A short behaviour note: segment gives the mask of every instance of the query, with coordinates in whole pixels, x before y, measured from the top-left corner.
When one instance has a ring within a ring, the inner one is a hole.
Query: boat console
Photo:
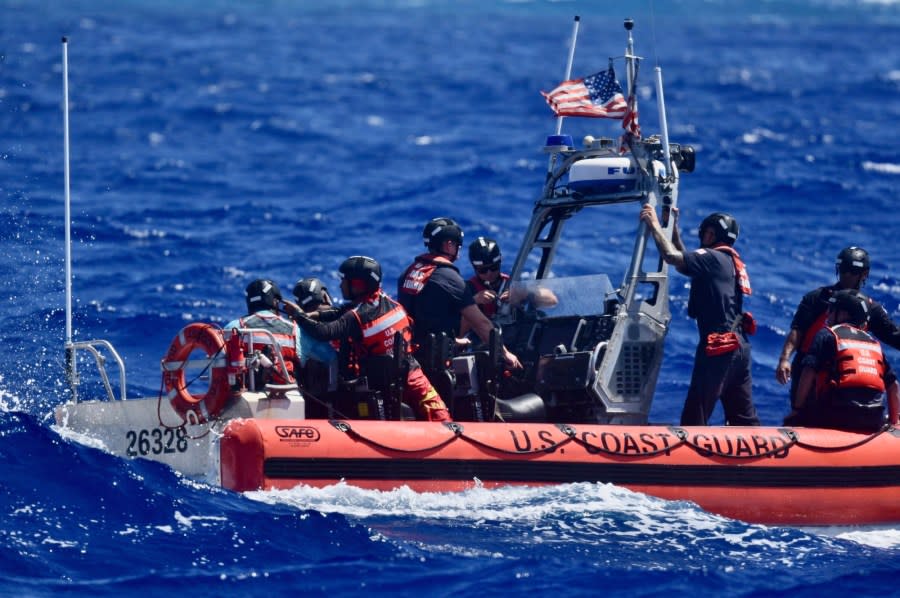
[[[511,372],[502,379],[501,398],[529,390],[540,394],[545,403],[549,420],[592,423],[646,424],[663,355],[663,343],[669,321],[667,266],[655,252],[648,228],[636,218],[640,205],[648,204],[661,209],[664,233],[671,238],[675,220],[668,216],[677,205],[679,171],[694,170],[693,149],[669,144],[654,136],[644,140],[631,139],[624,155],[611,139],[584,138],[582,149],[576,149],[570,136],[549,136],[546,149],[551,155],[546,184],[532,211],[532,218],[510,275],[509,300],[496,319],[507,345],[524,364],[524,372]],[[631,257],[620,285],[614,287],[606,274],[562,278],[553,270],[565,229],[576,219],[601,220],[600,211],[634,203],[635,234]]]

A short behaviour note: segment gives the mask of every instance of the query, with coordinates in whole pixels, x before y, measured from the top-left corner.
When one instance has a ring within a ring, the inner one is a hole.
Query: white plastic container
[[[637,184],[637,166],[632,157],[607,156],[584,159],[576,162],[570,167],[568,187],[571,191],[586,194],[599,194],[623,192],[634,190]]]

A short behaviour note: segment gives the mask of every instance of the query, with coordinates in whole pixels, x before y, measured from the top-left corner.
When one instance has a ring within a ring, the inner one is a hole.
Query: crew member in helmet
[[[743,297],[751,293],[750,282],[745,266],[733,246],[739,235],[739,225],[731,215],[719,212],[709,215],[699,226],[700,249],[690,252],[685,251],[678,229],[678,210],[673,210],[675,224],[672,241],[667,238],[653,207],[645,204],[639,218],[648,225],[662,258],[691,280],[687,315],[697,321],[699,338],[690,385],[681,416],[681,425],[707,425],[717,401],[721,399],[727,425],[760,425],[752,398],[751,380],[751,350],[748,334],[753,332],[752,316],[743,312]]]
[[[335,305],[327,289],[319,278],[313,277],[307,277],[297,281],[293,289],[297,308],[303,311],[309,318],[327,321],[335,319],[340,316],[340,311]]]
[[[827,326],[817,332],[808,351],[802,359],[796,399],[791,412],[785,419],[785,425],[833,428],[872,432],[881,428],[885,422],[882,396],[887,392],[890,422],[897,425],[900,408],[900,386],[895,375],[884,358],[881,346],[866,330],[869,313],[869,299],[854,289],[842,289],[834,292],[828,300]]]
[[[421,348],[427,335],[444,333],[451,339],[458,338],[462,321],[486,344],[494,325],[478,308],[472,294],[453,262],[458,259],[463,240],[463,231],[455,221],[449,218],[439,217],[431,220],[424,226],[423,239],[427,252],[419,255],[398,280],[398,299],[413,319],[413,344]],[[510,368],[522,368],[518,358],[504,346],[502,350],[505,363]]]
[[[339,269],[342,295],[352,306],[336,320],[325,322],[313,320],[299,310],[292,314],[303,332],[321,341],[341,340],[349,342],[353,348],[351,359],[363,369],[368,356],[391,354],[394,349],[395,334],[400,331],[405,341],[403,349],[407,354],[409,369],[403,393],[403,401],[411,406],[419,419],[434,421],[451,421],[448,409],[423,372],[411,353],[411,323],[404,308],[381,290],[382,271],[378,262],[370,257],[362,256],[352,256],[343,262]],[[357,375],[365,375],[364,370]]]
[[[258,279],[250,283],[246,288],[245,292],[248,314],[229,323],[224,329],[228,336],[233,329],[262,329],[272,333],[272,337],[265,334],[253,334],[251,340],[254,347],[262,347],[272,360],[274,367],[268,369],[266,380],[278,384],[287,384],[295,382],[294,375],[295,361],[300,359],[302,354],[299,328],[293,321],[279,313],[279,305],[282,301],[282,295],[276,283],[268,279]],[[278,362],[274,359],[276,347],[271,346],[273,336],[288,371],[287,377],[278,366]]]
[[[502,256],[499,244],[493,239],[481,236],[469,245],[469,259],[475,274],[465,282],[479,308],[487,317],[492,318],[496,315],[500,303],[509,301],[517,306],[529,301],[535,308],[550,307],[558,304],[558,298],[550,289],[537,286],[527,288],[520,286],[509,287],[509,275],[501,271]],[[464,334],[469,331],[466,323],[462,321],[460,333]]]
[[[327,321],[335,320],[340,314],[339,310],[335,308],[327,289],[319,279],[314,277],[298,280],[293,289],[293,294],[298,302],[294,303],[288,300],[283,301],[285,312],[293,317],[295,313],[302,312],[312,319]],[[311,335],[301,333],[300,337],[301,355],[300,359],[301,365],[306,365],[309,357],[324,364],[331,364],[337,360],[337,342],[331,343],[315,339]]]
[[[502,257],[500,248],[496,240],[482,236],[477,238],[468,247],[469,260],[474,270],[474,275],[466,281],[467,288],[472,294],[475,301],[479,308],[487,317],[492,318],[497,312],[499,302],[508,300],[509,291],[506,287],[509,276],[501,271],[501,265]]]
[[[858,290],[863,287],[868,277],[870,268],[870,258],[865,249],[855,246],[850,246],[841,250],[837,256],[835,266],[836,284],[820,287],[806,294],[799,304],[791,322],[791,328],[784,343],[775,373],[776,380],[782,384],[790,383],[791,405],[795,404],[801,363],[808,352],[815,336],[825,325],[830,298],[839,290]],[[900,349],[900,327],[892,321],[884,307],[872,298],[867,297],[868,307],[868,331],[882,342],[896,349]]]

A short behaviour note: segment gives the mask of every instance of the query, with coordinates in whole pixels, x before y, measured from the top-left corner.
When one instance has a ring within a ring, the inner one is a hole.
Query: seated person
[[[828,326],[819,331],[814,338],[808,354],[803,358],[794,409],[784,420],[785,425],[832,428],[872,432],[879,430],[884,424],[884,410],[882,397],[887,391],[890,420],[893,425],[897,423],[900,406],[900,386],[895,375],[884,358],[881,346],[866,330],[868,305],[867,298],[856,290],[839,290],[829,299]]]
[[[481,236],[471,243],[468,250],[469,259],[475,274],[466,281],[466,285],[470,290],[480,310],[489,318],[495,316],[499,301],[506,301],[508,297],[508,291],[505,287],[509,277],[506,273],[501,272],[502,255],[498,243],[493,239]]]
[[[535,308],[555,306],[558,300],[551,290],[536,286],[529,290],[517,284],[511,288],[508,274],[501,272],[502,254],[498,243],[493,239],[481,236],[471,243],[468,250],[469,259],[475,274],[466,281],[466,288],[472,295],[478,308],[490,319],[497,314],[500,304],[512,300],[513,305],[521,305],[528,302]],[[460,338],[455,339],[458,348],[471,346],[477,340],[469,338],[470,327],[463,317],[460,323]]]
[[[437,217],[426,223],[422,235],[427,252],[417,256],[398,279],[398,300],[414,322],[413,341],[417,348],[417,358],[422,357],[429,374],[443,370],[443,366],[427,363],[430,359],[427,349],[431,337],[452,339],[461,336],[461,322],[475,333],[482,342],[489,342],[494,325],[479,309],[454,263],[458,258],[464,235],[460,226],[451,218]],[[502,345],[501,352],[504,361],[510,369],[520,369],[522,365],[517,356]]]
[[[326,321],[334,320],[340,315],[340,311],[333,306],[333,302],[326,288],[318,278],[311,277],[299,280],[294,286],[293,293],[297,300],[296,304],[287,300],[283,302],[286,312],[290,315],[302,312],[310,319]],[[300,359],[301,365],[305,366],[309,357],[325,364],[330,364],[336,361],[339,345],[337,341],[330,342],[317,339],[308,334],[301,334],[300,341]]]
[[[365,375],[364,369],[368,356],[393,355],[395,333],[400,332],[405,340],[403,349],[408,370],[402,398],[416,413],[419,419],[431,421],[451,421],[447,407],[424,374],[411,353],[411,342],[410,320],[402,306],[384,293],[381,288],[382,271],[377,261],[366,256],[352,256],[343,262],[339,269],[342,278],[341,289],[343,296],[352,306],[334,321],[322,322],[311,319],[299,309],[290,313],[304,332],[321,341],[340,340],[349,342],[352,351],[347,353],[348,362],[345,369],[361,368],[356,374],[360,376]]]
[[[280,290],[275,282],[267,279],[259,279],[250,283],[246,288],[245,292],[248,314],[229,323],[224,328],[227,337],[233,329],[262,329],[270,332],[271,336],[264,334],[254,334],[250,340],[253,347],[260,347],[275,366],[266,369],[263,384],[268,381],[277,384],[294,384],[294,361],[301,355],[300,333],[297,326],[292,320],[281,315],[278,311],[278,303],[282,300]],[[287,376],[278,366],[278,362],[275,358],[276,351],[281,352],[287,371]],[[273,347],[273,338],[277,346]]]
[[[339,309],[335,306],[327,288],[323,284],[320,279],[313,277],[309,277],[298,280],[292,291],[297,301],[297,307],[303,311],[309,318],[328,321],[335,319],[339,316]]]
[[[515,304],[529,302],[536,308],[555,306],[558,300],[549,289],[537,287],[526,291],[523,287],[509,287],[509,275],[501,272],[502,253],[498,244],[494,239],[479,236],[469,247],[469,259],[476,274],[466,281],[467,288],[471,291],[476,303],[481,311],[491,319],[496,314],[499,303],[511,301]]]

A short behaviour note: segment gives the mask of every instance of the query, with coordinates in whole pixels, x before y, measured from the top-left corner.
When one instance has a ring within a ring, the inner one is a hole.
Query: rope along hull
[[[745,521],[772,524],[828,525],[900,523],[900,466],[893,457],[900,448],[898,432],[892,429],[871,435],[816,429],[519,424],[296,420],[235,420],[226,427],[220,444],[222,486],[238,491],[290,488],[297,485],[326,486],[342,481],[363,488],[387,490],[406,485],[417,491],[461,491],[475,486],[542,485],[576,482],[610,483],[665,499],[693,501],[705,510]]]

